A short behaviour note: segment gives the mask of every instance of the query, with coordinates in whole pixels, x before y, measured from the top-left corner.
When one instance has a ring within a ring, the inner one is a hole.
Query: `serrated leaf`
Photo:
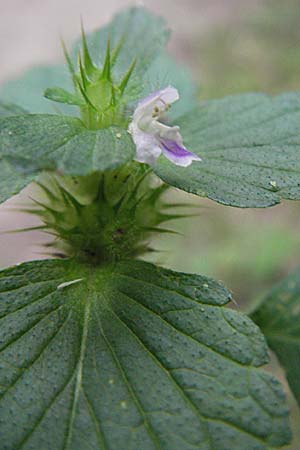
[[[67,174],[80,175],[85,175],[95,171],[102,171],[115,168],[133,159],[135,148],[131,138],[125,130],[116,126],[98,130],[87,130],[79,119],[68,116],[41,114],[28,114],[0,119],[0,155],[29,173],[39,170],[48,169],[58,169]]]
[[[83,99],[76,94],[73,94],[61,88],[47,88],[44,94],[45,98],[57,102],[71,105],[75,105],[80,106],[85,105],[85,103]]]
[[[119,85],[119,87],[121,94],[123,94],[127,86],[133,72],[136,64],[136,60],[134,60],[125,74],[121,81]]]
[[[82,52],[83,64],[85,69],[88,76],[92,78],[94,75],[98,73],[98,72],[91,58],[87,44],[86,39],[83,23],[81,20],[81,34]],[[71,68],[71,72],[73,72],[73,68]]]
[[[229,293],[223,286],[209,278],[172,272],[143,262],[130,260],[103,267],[82,266],[70,261],[51,260],[28,263],[0,272],[0,359],[1,363],[0,398],[1,441],[3,448],[57,450],[63,449],[124,450],[195,450],[267,450],[281,447],[290,440],[286,408],[281,387],[275,379],[258,368],[268,357],[263,337],[257,328],[247,317],[223,307],[229,301]]]
[[[290,387],[300,406],[300,271],[296,271],[273,288],[266,296],[251,316],[262,330],[270,347],[276,354],[281,364],[285,370]]]
[[[259,94],[250,94],[228,97],[221,100],[208,101],[199,108],[177,120],[176,124],[180,125],[186,147],[201,156],[203,161],[194,163],[189,167],[184,169],[176,166],[163,158],[160,159],[155,170],[158,176],[168,183],[181,189],[201,196],[205,196],[222,204],[240,207],[265,207],[274,205],[282,199],[300,199],[300,93],[289,93],[274,98]]]

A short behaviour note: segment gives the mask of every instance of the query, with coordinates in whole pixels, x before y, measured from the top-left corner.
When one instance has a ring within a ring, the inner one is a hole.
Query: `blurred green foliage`
[[[193,52],[196,59],[196,65],[201,83],[201,98],[213,98],[247,91],[261,91],[273,94],[283,91],[300,89],[300,73],[299,69],[300,51],[300,29],[299,25],[300,13],[300,0],[266,0],[252,6],[248,5],[243,16],[238,16],[225,25],[224,24],[211,28],[207,34],[198,38],[194,43]]]

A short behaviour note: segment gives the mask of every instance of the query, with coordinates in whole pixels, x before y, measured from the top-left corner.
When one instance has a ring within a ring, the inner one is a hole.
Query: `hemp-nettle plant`
[[[155,450],[265,450],[281,448],[290,442],[289,411],[280,382],[260,367],[269,361],[267,342],[279,358],[296,399],[300,402],[299,364],[300,358],[300,273],[293,274],[274,289],[249,317],[225,306],[231,301],[231,294],[221,283],[205,276],[174,272],[146,261],[155,235],[169,231],[167,222],[182,217],[178,206],[166,193],[173,187],[232,207],[259,208],[273,206],[283,199],[300,200],[300,94],[293,92],[274,97],[251,93],[198,103],[195,87],[189,74],[167,55],[164,48],[169,35],[164,21],[143,8],[132,8],[120,13],[106,27],[86,35],[82,27],[81,39],[69,50],[62,44],[66,64],[33,68],[20,77],[5,84],[0,91],[0,201],[5,201],[31,183],[31,197],[24,201],[23,210],[40,218],[39,228],[50,236],[44,250],[47,259],[23,263],[0,271],[0,441],[2,450]]]

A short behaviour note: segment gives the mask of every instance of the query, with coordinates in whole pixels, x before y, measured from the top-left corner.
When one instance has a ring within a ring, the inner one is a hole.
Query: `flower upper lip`
[[[133,120],[129,126],[129,130],[136,145],[137,151],[135,159],[140,162],[144,162],[153,165],[162,152],[167,159],[177,165],[185,167],[189,166],[194,160],[202,160],[199,156],[187,150],[184,146],[179,127],[177,126],[169,126],[164,124],[159,121],[163,115],[179,97],[178,90],[171,86],[152,93],[143,99],[139,101],[133,115]]]

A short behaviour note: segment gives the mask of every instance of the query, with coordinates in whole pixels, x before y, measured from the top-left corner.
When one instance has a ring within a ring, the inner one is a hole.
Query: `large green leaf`
[[[258,367],[267,361],[267,351],[263,337],[256,326],[247,317],[224,307],[230,297],[228,291],[218,283],[206,277],[177,273],[137,261],[126,261],[103,267],[80,266],[71,261],[52,260],[28,263],[0,272],[0,359],[1,363],[0,398],[1,446],[7,449],[55,450],[59,449],[124,450],[150,449],[179,450],[267,450],[281,447],[289,441],[290,435],[284,396],[278,382]]]
[[[300,199],[300,93],[289,93],[274,98],[259,94],[250,94],[228,97],[221,100],[209,101],[184,116],[176,122],[181,128],[185,143],[188,148],[202,157],[203,162],[195,162],[189,167],[184,169],[169,162],[164,158],[160,159],[155,170],[164,181],[183,190],[207,197],[226,205],[241,207],[266,207],[279,203],[281,198],[290,199]]]
[[[300,405],[300,271],[297,271],[275,286],[263,300],[254,313],[251,315],[253,320],[259,325],[266,337],[269,345],[276,354],[279,360],[286,372],[288,381],[297,401]]]
[[[68,116],[41,114],[28,114],[0,119],[0,155],[30,173],[40,169],[57,169],[75,175],[84,175],[95,171],[112,169],[133,159],[135,152],[135,148],[131,138],[123,128],[111,127],[94,131],[87,130],[79,119]]]

